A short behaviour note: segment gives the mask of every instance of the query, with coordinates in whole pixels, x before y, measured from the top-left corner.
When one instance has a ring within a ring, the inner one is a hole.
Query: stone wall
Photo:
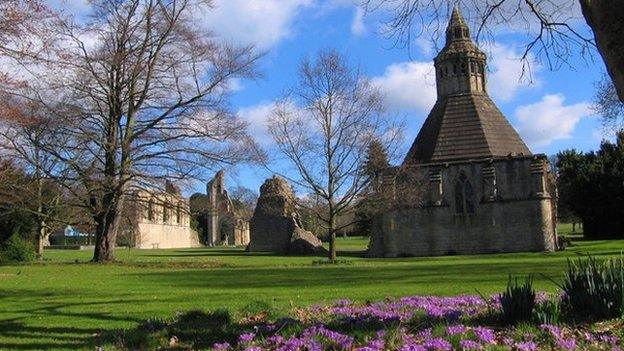
[[[255,251],[260,252],[264,251],[285,253],[288,251],[292,234],[296,226],[293,216],[296,212],[296,203],[293,191],[287,181],[279,177],[275,176],[266,180],[260,189],[260,195],[252,218],[250,222],[250,231],[251,235],[249,247],[249,251],[253,252]]]
[[[219,171],[212,180],[207,183],[206,192],[206,204],[205,215],[206,219],[205,228],[205,241],[208,246],[229,245],[243,246],[249,244],[249,222],[241,217],[237,212],[225,188],[225,175],[223,171]],[[196,194],[195,197],[199,199],[200,194]]]
[[[127,214],[130,219],[124,231],[133,236],[134,247],[143,249],[200,247],[197,233],[190,227],[190,211],[188,201],[177,192],[151,193],[146,191],[134,193],[129,202]]]
[[[260,194],[250,224],[250,242],[248,248],[249,252],[276,252],[286,254],[321,254],[325,253],[322,243],[314,234],[304,229],[299,215],[296,208],[296,199],[292,189],[286,180],[280,177],[274,176],[264,182],[260,189]]]
[[[135,247],[143,249],[164,248],[181,248],[200,247],[197,234],[188,226],[184,225],[168,224],[146,222],[142,222],[137,225],[136,243]]]
[[[369,249],[369,255],[376,257],[416,256],[534,251],[552,251],[556,249],[556,228],[554,212],[554,199],[552,179],[548,173],[548,164],[544,155],[525,157],[515,157],[431,165],[415,166],[403,171],[419,173],[429,180],[424,183],[423,196],[417,203],[386,212],[378,218]]]

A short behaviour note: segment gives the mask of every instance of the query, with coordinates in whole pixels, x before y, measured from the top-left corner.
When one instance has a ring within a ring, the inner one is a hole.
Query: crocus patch
[[[621,332],[614,328],[599,332],[587,326],[579,327],[548,325],[525,325],[514,327],[504,327],[495,323],[484,323],[488,316],[494,316],[501,310],[498,295],[487,299],[477,296],[438,297],[428,296],[414,296],[397,299],[390,299],[364,304],[341,300],[331,305],[318,305],[295,310],[292,318],[285,319],[288,323],[278,321],[261,325],[249,326],[254,330],[242,332],[236,343],[230,344],[226,342],[215,344],[212,350],[253,351],[271,350],[288,351],[344,350],[349,351],[373,351],[390,350],[413,351],[480,350],[604,350],[619,351],[621,346]],[[543,302],[548,300],[548,295],[540,294],[538,300]]]

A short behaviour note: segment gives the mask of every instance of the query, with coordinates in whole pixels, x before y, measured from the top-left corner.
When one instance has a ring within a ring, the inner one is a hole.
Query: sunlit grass
[[[46,252],[44,261],[33,265],[0,267],[0,349],[73,349],[87,348],[87,340],[100,331],[131,327],[141,320],[152,317],[169,318],[177,311],[199,308],[210,310],[223,307],[233,309],[241,308],[251,301],[265,301],[277,309],[286,310],[293,306],[345,298],[363,301],[393,296],[432,294],[439,295],[473,294],[477,291],[486,294],[501,291],[507,282],[508,274],[535,274],[537,289],[554,290],[556,286],[548,279],[560,279],[567,259],[590,254],[600,257],[619,255],[624,248],[624,241],[584,241],[574,235],[574,245],[564,252],[552,253],[530,253],[422,258],[368,259],[360,257],[368,242],[365,238],[339,238],[339,251],[345,262],[337,265],[316,265],[320,257],[302,256],[295,257],[245,253],[243,248],[214,248],[159,250],[120,249],[116,253],[119,263],[100,265],[88,263],[92,252],[53,250]],[[561,231],[570,232],[566,225]]]

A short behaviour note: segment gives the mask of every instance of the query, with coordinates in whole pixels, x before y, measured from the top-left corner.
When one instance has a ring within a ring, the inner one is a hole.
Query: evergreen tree
[[[378,139],[373,139],[369,145],[364,165],[364,172],[370,179],[370,186],[365,190],[356,206],[356,229],[359,235],[370,236],[372,229],[372,223],[373,219],[383,205],[382,200],[378,195],[380,181],[379,177],[382,171],[390,166],[387,153],[385,147]]]
[[[367,175],[370,177],[374,177],[378,175],[382,170],[389,167],[388,155],[384,146],[379,139],[373,139],[369,145],[366,158],[364,168],[366,176]]]
[[[596,152],[581,153],[574,150],[561,151],[557,156],[558,181],[560,200],[582,220],[585,237],[596,239],[607,239],[624,238],[624,211],[621,206],[624,201],[624,131],[617,134],[616,142],[602,141],[600,149]]]

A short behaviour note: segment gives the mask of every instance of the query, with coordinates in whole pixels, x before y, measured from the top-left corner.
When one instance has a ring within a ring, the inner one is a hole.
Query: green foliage
[[[518,278],[512,279],[510,275],[509,278],[506,291],[501,295],[502,315],[503,319],[506,323],[515,324],[522,322],[531,321],[533,314],[533,310],[536,304],[535,300],[536,294],[533,285],[533,277],[529,275],[523,285],[519,285]]]
[[[617,133],[617,139],[615,143],[603,141],[599,151],[583,153],[572,150],[561,151],[557,156],[558,183],[561,207],[568,209],[582,220],[584,229],[584,235],[589,238],[601,239],[624,238],[624,218],[622,214],[621,205],[624,201],[624,132]]]
[[[34,248],[32,244],[24,239],[23,239],[16,231],[10,238],[0,245],[0,263],[6,263],[29,262],[34,260],[36,256]]]
[[[580,321],[622,317],[624,313],[624,293],[623,289],[624,279],[624,262],[622,258],[614,258],[600,262],[590,256],[588,259],[581,259],[574,261],[568,260],[568,268],[563,283],[561,287],[564,293],[562,300],[562,309],[569,318]]]
[[[0,208],[0,245],[17,232],[23,239],[35,241],[34,240],[36,236],[37,229],[35,216],[29,211],[15,207],[9,208]]]
[[[547,300],[547,301],[537,304],[534,309],[534,313],[536,322],[541,325],[541,324],[558,325],[561,321],[561,311],[559,301],[555,300]]]

